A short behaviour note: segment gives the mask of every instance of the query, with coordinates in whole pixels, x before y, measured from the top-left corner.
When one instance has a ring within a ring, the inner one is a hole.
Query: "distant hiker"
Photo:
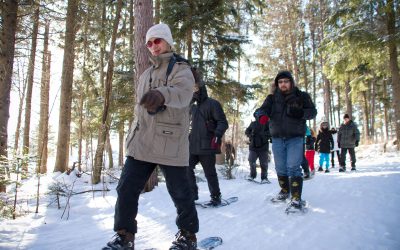
[[[197,164],[201,163],[207,181],[211,199],[208,205],[217,206],[221,204],[221,195],[216,167],[216,154],[221,153],[221,148],[222,138],[225,132],[228,128],[228,122],[221,105],[218,101],[212,98],[208,97],[207,89],[200,75],[195,75],[196,80],[193,94],[192,105],[190,110],[191,118],[191,129],[189,137],[189,150],[190,154],[189,161],[189,167],[187,173],[191,189],[195,200],[198,200],[198,187],[196,183],[195,173],[194,171]]]
[[[329,129],[329,123],[325,121],[320,124],[320,128],[317,137],[315,144],[315,148],[319,153],[319,167],[318,171],[323,171],[323,165],[325,161],[325,166],[326,168],[325,173],[329,173],[330,157],[330,152],[332,148],[333,150],[333,140],[332,135]]]
[[[227,164],[231,167],[234,165],[234,162],[236,158],[236,150],[235,148],[230,141],[229,141],[225,143],[225,160]]]
[[[332,168],[336,167],[335,166],[335,162],[334,157],[335,159],[335,152],[336,154],[338,163],[340,166],[340,149],[338,145],[338,141],[337,138],[338,134],[336,128],[334,127],[332,127],[330,131],[332,135],[334,143],[334,146],[332,150],[331,151],[331,160]]]
[[[348,151],[351,159],[351,170],[354,171],[356,170],[356,164],[355,166],[356,161],[355,148],[359,145],[360,137],[360,133],[358,129],[356,124],[350,118],[348,114],[345,114],[343,118],[344,118],[344,122],[340,127],[338,133],[338,145],[341,149],[340,156],[341,161],[340,162],[340,167],[339,172],[346,172],[346,155]]]
[[[292,193],[292,198],[287,210],[301,210],[304,204],[301,199],[303,181],[302,172],[300,166],[304,156],[304,139],[306,128],[306,121],[316,117],[317,111],[309,95],[305,92],[301,91],[295,86],[295,82],[290,72],[286,71],[280,71],[275,78],[275,90],[273,94],[269,94],[259,110],[270,118],[269,128],[272,139],[272,147],[278,179],[281,190],[272,201],[285,201]]]
[[[146,46],[152,55],[150,59],[152,66],[143,72],[138,83],[134,120],[130,128],[126,141],[126,151],[127,157],[117,188],[118,196],[115,207],[114,224],[115,238],[107,244],[110,249],[134,249],[134,243],[137,226],[136,218],[138,211],[138,204],[139,196],[152,173],[158,164],[165,177],[166,186],[177,210],[176,224],[179,229],[170,249],[186,249],[195,250],[197,246],[196,234],[199,229],[199,223],[194,201],[186,174],[189,161],[189,106],[193,94],[194,78],[189,65],[183,62],[175,64],[166,84],[166,71],[173,54],[173,39],[169,27],[165,24],[158,24],[151,27],[146,33]]]
[[[256,121],[252,121],[245,131],[246,136],[249,138],[249,154],[248,159],[250,167],[250,179],[255,179],[257,175],[256,166],[256,162],[258,158],[261,169],[261,183],[271,183],[268,179],[268,160],[269,142],[270,138],[268,117],[262,114],[259,110],[253,113]]]
[[[305,144],[305,156],[309,165],[310,171],[311,171],[310,174],[311,176],[315,175],[314,161],[315,153],[315,145],[316,137],[315,133],[313,129],[310,129],[307,125]]]

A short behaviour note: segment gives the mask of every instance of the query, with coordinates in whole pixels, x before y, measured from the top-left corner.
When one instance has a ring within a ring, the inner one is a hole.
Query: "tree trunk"
[[[69,160],[69,152],[70,130],[71,115],[72,93],[73,75],[74,69],[75,47],[75,39],[76,33],[75,29],[77,18],[78,4],[78,0],[68,0],[67,14],[66,21],[65,42],[62,74],[61,85],[60,107],[59,124],[59,128],[57,146],[56,162],[55,164],[54,171],[58,171],[63,172],[67,169]]]
[[[17,22],[18,1],[14,0],[7,0],[2,2],[3,6],[2,5],[3,10],[1,18],[2,20],[2,32],[0,32],[0,43],[1,47],[0,60],[0,132],[0,157],[8,157],[8,132],[7,130],[9,117],[10,99],[10,95],[12,80],[13,66],[15,47],[15,38]],[[5,178],[5,174],[0,170],[0,183]],[[4,184],[0,184],[0,192],[5,192],[6,188]]]
[[[363,127],[364,137],[367,142],[369,141],[369,115],[368,117],[369,112],[368,103],[368,99],[367,92],[365,91],[362,92],[363,100],[363,114],[364,112],[363,119]]]
[[[388,46],[390,61],[389,61],[392,80],[393,94],[393,102],[395,121],[395,125],[397,144],[397,150],[400,150],[400,90],[400,77],[399,73],[397,49],[396,40],[396,18],[394,8],[394,0],[388,0],[386,6],[387,24],[388,42]]]
[[[123,166],[124,162],[123,163],[124,157],[124,123],[121,123],[121,125],[119,129],[119,148],[118,166]]]
[[[351,90],[350,81],[349,79],[345,81],[345,96],[346,110],[346,114],[348,114],[352,120],[352,107]]]
[[[107,136],[107,146],[106,150],[107,148],[108,160],[109,160],[108,165],[110,169],[113,168],[113,162],[112,147],[110,139],[110,133],[108,133]]]
[[[375,142],[375,119],[376,115],[375,114],[376,110],[375,105],[376,107],[376,79],[374,76],[374,79],[372,81],[371,95],[370,114],[372,114],[370,118],[370,138],[374,140]]]
[[[385,101],[384,104],[384,117],[385,131],[385,135],[386,143],[389,139],[389,115],[388,108],[390,105],[387,100],[388,100],[388,92],[387,87],[387,83],[384,79],[383,84],[383,97]]]
[[[24,101],[25,97],[25,93],[27,85],[27,81],[24,79],[22,80],[23,84],[22,90],[23,91],[19,90],[19,104],[18,113],[17,124],[15,132],[14,149],[14,153],[16,156],[19,152],[18,150],[19,144],[19,140],[21,127],[22,115]]]
[[[139,77],[150,65],[148,58],[149,58],[149,52],[145,45],[145,38],[147,31],[153,24],[153,0],[135,0],[135,7],[134,11],[135,21],[135,59],[136,72],[135,79],[135,89],[136,91]],[[146,184],[144,191],[148,192],[154,189],[158,182],[157,179],[157,173],[158,172],[154,171]]]
[[[189,8],[188,9],[187,20],[186,20],[189,25],[188,25],[186,33],[186,37],[187,53],[187,58],[190,62],[192,59],[192,46],[193,42],[192,33],[193,32],[192,25],[192,20],[194,5],[193,0],[187,0]]]
[[[109,133],[108,121],[108,117],[111,100],[112,90],[112,80],[114,69],[114,54],[115,50],[117,33],[119,24],[122,5],[122,0],[118,0],[117,5],[116,13],[114,21],[112,34],[109,55],[105,86],[104,89],[104,101],[102,118],[100,127],[99,128],[98,139],[98,143],[95,155],[95,162],[93,168],[93,172],[92,181],[95,185],[100,182],[101,172],[103,164],[103,156],[107,134]]]
[[[161,4],[161,0],[155,0],[155,16],[154,23],[156,24],[160,23],[160,16]]]
[[[30,132],[31,110],[32,99],[33,85],[34,78],[35,60],[37,43],[37,39],[39,24],[39,6],[36,6],[35,12],[33,18],[33,25],[32,34],[31,47],[28,67],[27,80],[27,89],[25,105],[25,120],[24,124],[23,147],[23,154],[29,154],[30,138]],[[26,178],[26,174],[28,171],[28,161],[22,165],[22,170],[25,174],[21,174],[21,179]]]
[[[40,105],[40,118],[39,125],[38,148],[38,156],[37,169],[39,173],[43,174],[47,172],[47,154],[48,134],[49,112],[49,101],[50,79],[50,75],[51,57],[50,53],[48,49],[49,41],[49,22],[50,21],[46,20],[45,29],[44,40],[44,44],[42,64],[42,72],[41,85],[40,98],[41,96]]]

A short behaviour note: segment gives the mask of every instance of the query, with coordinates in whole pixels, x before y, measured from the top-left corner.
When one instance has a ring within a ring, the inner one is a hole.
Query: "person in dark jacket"
[[[266,99],[260,108],[261,111],[270,118],[269,128],[272,139],[272,147],[279,184],[281,189],[277,196],[271,201],[285,201],[291,193],[292,197],[288,209],[302,209],[303,205],[301,198],[303,182],[302,172],[300,166],[303,159],[303,146],[306,127],[306,121],[316,117],[317,111],[309,95],[305,92],[300,91],[295,85],[295,81],[289,71],[280,71],[275,78],[275,89],[273,94],[268,95]]]
[[[216,154],[221,153],[221,148],[222,138],[225,132],[228,128],[228,123],[224,112],[220,103],[216,100],[209,97],[208,96],[206,87],[203,82],[200,75],[195,75],[195,90],[193,94],[192,104],[190,112],[191,114],[191,131],[189,137],[189,149],[190,155],[189,160],[188,177],[195,200],[198,200],[198,187],[196,183],[195,172],[195,166],[200,162],[203,168],[207,180],[211,198],[209,205],[218,206],[221,202],[221,195],[218,178],[215,165],[216,161]]]
[[[346,172],[346,155],[348,151],[351,159],[352,172],[356,170],[356,162],[355,149],[359,144],[360,137],[360,133],[358,129],[356,124],[350,118],[348,114],[344,114],[344,123],[340,127],[338,133],[338,145],[341,149],[340,158],[340,167],[339,172]]]
[[[315,144],[315,148],[319,153],[320,160],[319,161],[319,167],[318,171],[323,171],[323,165],[325,161],[325,166],[326,168],[325,173],[329,173],[330,157],[330,152],[332,148],[333,150],[334,143],[332,135],[329,129],[329,123],[327,122],[322,122],[319,130]]]
[[[268,156],[270,135],[269,131],[269,127],[268,121],[264,122],[259,120],[262,112],[255,112],[254,115],[256,121],[252,121],[245,131],[246,136],[249,138],[249,154],[248,159],[250,167],[250,179],[255,179],[257,175],[256,166],[257,157],[260,163],[261,169],[261,183],[271,183],[268,179]]]

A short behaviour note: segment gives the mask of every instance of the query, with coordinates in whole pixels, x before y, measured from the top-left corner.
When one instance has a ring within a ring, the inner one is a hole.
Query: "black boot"
[[[302,189],[303,183],[303,178],[301,177],[292,177],[291,180],[290,184],[292,197],[290,202],[286,210],[286,213],[292,213],[300,211],[304,211],[305,202],[301,200]]]
[[[289,177],[287,176],[278,176],[278,181],[281,188],[281,190],[276,196],[271,199],[272,202],[285,202],[288,197],[289,199],[289,193],[290,189],[289,184]]]
[[[209,203],[212,206],[219,206],[221,203],[221,194],[217,195],[211,195],[211,199]]]
[[[175,237],[176,237],[174,241],[172,242],[172,246],[168,249],[171,250],[196,250],[197,248],[197,240],[196,235],[185,230],[181,229],[182,230],[179,230]]]
[[[127,230],[119,230],[113,239],[109,242],[107,244],[108,247],[104,248],[105,249],[113,249],[130,250],[134,250],[134,242],[135,236],[133,233],[127,232],[125,231]]]

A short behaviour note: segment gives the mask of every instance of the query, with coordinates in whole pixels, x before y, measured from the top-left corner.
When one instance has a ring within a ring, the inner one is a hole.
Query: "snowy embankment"
[[[199,239],[209,236],[221,236],[225,242],[218,249],[246,250],[283,249],[400,249],[400,234],[398,228],[400,224],[400,154],[396,152],[381,153],[381,145],[357,147],[357,172],[338,173],[338,167],[331,169],[331,173],[317,173],[313,179],[304,183],[303,196],[309,203],[309,212],[304,215],[288,215],[284,213],[285,205],[273,205],[266,199],[279,191],[273,163],[270,164],[269,175],[272,184],[259,185],[245,180],[248,173],[247,152],[239,153],[238,162],[241,166],[235,172],[236,179],[226,181],[220,177],[220,185],[223,197],[238,196],[240,201],[228,206],[216,209],[198,209],[200,224]],[[69,207],[63,214],[67,200],[64,196],[60,199],[61,209],[57,209],[56,203],[48,204],[55,198],[42,195],[39,213],[35,214],[33,193],[36,189],[34,179],[25,182],[20,192],[26,194],[31,193],[32,198],[28,200],[31,213],[15,220],[0,220],[0,249],[35,249],[40,250],[101,249],[113,234],[113,217],[116,198],[116,182],[106,184],[110,192],[90,192],[71,196]],[[141,195],[138,219],[139,232],[136,237],[136,250],[154,247],[167,250],[177,230],[175,223],[175,209],[166,189],[165,183],[161,183],[154,191]],[[58,176],[54,175],[42,178],[42,188],[57,179],[70,184],[75,181],[73,191],[77,192],[92,189],[91,185],[87,183],[88,175],[78,178],[62,174]],[[209,196],[206,182],[199,182],[200,200],[208,200]],[[93,189],[101,189],[104,185],[96,185]],[[198,165],[197,170],[202,174]]]

